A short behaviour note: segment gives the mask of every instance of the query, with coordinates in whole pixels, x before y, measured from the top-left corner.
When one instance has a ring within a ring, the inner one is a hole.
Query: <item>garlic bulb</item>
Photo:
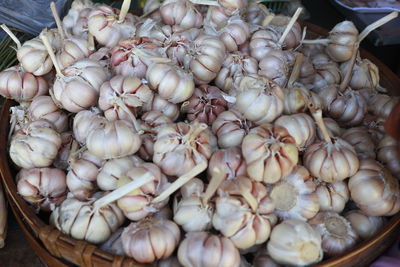
[[[381,228],[382,227],[384,223],[384,217],[369,216],[360,210],[352,210],[345,214],[345,218],[349,221],[352,227],[362,239],[368,239],[375,235]]]
[[[365,88],[376,88],[379,84],[379,71],[376,65],[367,59],[363,59],[357,58],[353,68],[352,75],[350,80],[349,85],[352,89],[357,90]],[[348,70],[350,66],[350,62],[346,61],[340,65],[340,70],[343,78]]]
[[[55,126],[55,130],[60,133],[66,131],[68,127],[68,118],[66,113],[59,109],[50,96],[36,96],[33,100],[29,106],[28,110],[30,118],[33,120],[44,119],[50,121]]]
[[[132,167],[118,180],[117,185],[119,187],[123,186],[123,185],[135,180],[142,175],[149,172],[154,178],[152,181],[142,186],[118,199],[117,204],[127,218],[133,221],[138,221],[156,212],[165,206],[168,202],[168,198],[163,201],[152,203],[152,199],[157,196],[169,186],[167,178],[155,164],[151,163],[143,163],[136,167]]]
[[[200,28],[203,23],[203,17],[193,4],[187,0],[165,0],[161,5],[159,9],[161,17],[164,23],[173,26],[173,31],[182,31],[193,28]]]
[[[264,29],[261,29],[253,33],[249,45],[251,56],[255,58],[259,61],[260,61],[267,56],[270,52],[274,50],[278,50],[280,48],[278,44],[279,37],[280,37],[278,32],[272,29],[268,28]]]
[[[330,56],[333,61],[338,62],[343,62],[348,60],[352,57],[354,48],[358,40],[358,36],[359,32],[353,23],[349,21],[343,21],[343,22],[336,24],[329,34],[330,43],[328,45],[326,49],[327,54]]]
[[[153,93],[138,77],[125,77],[121,75],[116,75],[111,80],[102,84],[100,88],[100,94],[98,102],[99,108],[104,111],[104,115],[109,121],[118,120],[131,120],[132,113],[137,114],[136,110],[152,99]]]
[[[387,118],[395,105],[399,102],[399,98],[383,94],[375,94],[368,99],[368,111],[378,116],[383,118]]]
[[[274,261],[280,264],[301,265],[309,265],[321,261],[323,256],[321,235],[307,223],[300,220],[292,219],[284,221],[273,228],[267,247],[268,252]]]
[[[37,76],[44,75],[48,73],[52,70],[53,66],[53,62],[50,58],[46,48],[43,43],[39,37],[36,37],[32,39],[25,42],[22,47],[18,49],[17,54],[17,58],[24,70],[33,74]],[[56,29],[51,29],[46,31],[51,47],[56,50],[60,49],[61,43],[61,39]]]
[[[72,65],[63,70],[63,76],[57,76],[53,87],[50,91],[56,104],[69,111],[76,113],[95,105],[98,99],[99,91],[101,84],[107,80],[107,73],[98,61],[87,59],[83,59],[76,62]]]
[[[88,17],[90,13],[95,6],[95,4],[89,0],[74,0],[71,5],[71,7],[68,12],[64,17],[62,23],[64,29],[65,29],[66,33],[75,36],[83,38],[87,38],[88,24]]]
[[[316,78],[316,71],[314,68],[314,67],[309,58],[303,56],[302,54],[303,57],[298,79],[299,79],[299,82],[307,86],[307,88],[313,88],[314,86],[313,84]]]
[[[154,111],[158,111],[170,118],[174,122],[179,116],[180,115],[178,106],[164,99],[157,94],[154,94],[151,100],[143,106],[143,111],[145,112]]]
[[[100,195],[94,195],[94,199],[87,201],[80,201],[75,198],[68,198],[62,202],[60,206],[53,211],[50,217],[50,223],[65,234],[70,235],[73,239],[84,240],[94,244],[98,244],[107,240],[111,235],[115,231],[123,224],[125,218],[120,210],[116,205],[111,203],[98,209],[92,206],[96,199]]]
[[[290,52],[278,50],[275,50],[270,52],[260,60],[259,65],[260,69],[258,73],[262,75],[276,83],[281,87],[285,86],[286,83],[289,77],[289,70],[294,61],[294,57]]]
[[[274,212],[279,218],[286,219],[297,219],[305,221],[315,216],[319,210],[318,196],[316,193],[316,186],[311,177],[307,169],[299,165],[294,168],[292,172],[278,182],[270,186],[269,191],[269,195],[273,204],[276,207]]]
[[[397,213],[400,209],[400,193],[398,180],[395,178],[384,168],[379,163],[372,159],[365,159],[360,161],[360,167],[357,173],[350,178],[348,184],[350,192],[351,198],[366,215],[373,216],[389,216]]]
[[[169,220],[157,219],[153,218],[149,218],[132,224],[125,228],[121,236],[124,250],[127,256],[134,258],[137,262],[144,263],[150,263],[155,261],[155,260],[167,258],[172,255],[180,240],[180,229],[175,223]]]
[[[98,247],[102,250],[113,254],[116,255],[126,256],[124,251],[123,248],[122,242],[121,235],[124,229],[122,227],[117,230],[102,244]]]
[[[223,182],[220,187],[219,194],[215,200],[215,212],[213,218],[213,227],[221,232],[226,237],[230,238],[237,248],[242,249],[246,249],[258,244],[264,243],[269,237],[272,226],[276,223],[277,219],[272,213],[274,210],[274,206],[269,197],[265,186],[259,182],[253,181],[247,177],[237,177],[231,180]]]
[[[308,115],[304,113],[299,113],[288,116],[286,115],[280,117],[275,121],[274,125],[284,127],[288,131],[289,135],[293,137],[295,141],[297,147],[301,150],[306,148],[306,147],[314,142],[316,135],[315,123],[312,118]]]
[[[318,196],[320,207],[320,211],[331,211],[339,213],[343,211],[347,202],[349,201],[350,195],[348,187],[346,182],[340,181],[341,182],[329,183],[321,182],[317,182],[316,195]]]
[[[297,47],[300,43],[300,41],[302,37],[302,30],[299,24],[296,21],[290,29],[283,42],[283,46],[285,49],[289,49]],[[268,26],[272,27],[273,29],[279,33],[279,37],[282,35],[285,30],[291,19],[291,17],[289,17],[281,15],[275,15]]]
[[[66,197],[67,191],[65,174],[62,170],[54,168],[34,168],[30,169],[23,169],[18,173],[16,177],[18,194],[22,196],[26,201],[34,205],[42,210],[48,211],[52,210],[55,206],[60,204]]]
[[[343,139],[353,146],[359,158],[370,158],[375,159],[376,157],[375,150],[375,146],[371,137],[369,133],[368,134],[368,130],[365,126],[361,126],[359,127],[355,127],[345,130],[341,136]],[[400,164],[399,167],[400,169]]]
[[[112,47],[116,46],[119,41],[123,38],[127,38],[133,36],[136,30],[135,24],[137,20],[133,14],[127,13],[124,14],[118,10],[105,5],[101,5],[93,9],[88,16],[88,29],[89,33],[93,35],[100,44],[107,47]]]
[[[337,137],[341,136],[344,131],[344,129],[340,128],[340,127],[334,119],[328,117],[324,117],[323,120],[324,123],[327,129],[329,136],[333,137]],[[324,138],[323,134],[319,128],[318,126],[317,128],[317,135],[320,140],[324,140]]]
[[[240,83],[240,91],[237,96],[235,107],[243,114],[245,118],[252,121],[258,125],[271,122],[281,115],[283,108],[284,95],[279,85],[269,80],[262,76],[254,75],[256,76],[247,76],[243,78]]]
[[[43,77],[36,76],[31,73],[24,71],[21,66],[14,66],[0,72],[0,95],[6,98],[15,100],[19,102],[30,101],[35,97],[47,94],[48,90],[48,85],[46,81]]]
[[[218,87],[206,85],[202,85],[195,89],[194,93],[191,98],[190,98],[182,104],[181,109],[182,112],[187,113],[187,118],[190,122],[196,120],[200,122],[212,125],[220,113],[224,112],[227,108],[227,101],[223,97],[222,93]]]
[[[208,176],[211,177],[215,174],[215,168],[220,167],[222,172],[226,175],[226,180],[230,180],[238,176],[247,176],[247,166],[242,154],[241,147],[230,147],[226,149],[220,149],[214,152],[211,157],[209,161],[208,172]]]
[[[14,134],[11,140],[10,149],[9,153],[12,160],[19,167],[28,169],[38,167],[47,167],[51,165],[56,157],[61,146],[62,142],[60,134],[54,130],[54,125],[46,120],[40,119],[26,125]]]
[[[331,61],[327,55],[322,53],[318,53],[312,57],[312,63],[315,70],[314,82],[313,83],[314,87],[313,90],[317,92],[323,88],[329,85],[339,84],[341,80],[341,76],[338,64],[335,62]]]
[[[217,136],[218,142],[219,147],[224,148],[239,146],[241,145],[243,139],[254,125],[251,121],[245,119],[241,113],[233,109],[230,109],[219,114],[218,116],[212,125],[212,132]]]
[[[387,135],[380,141],[377,147],[377,157],[380,162],[382,162],[395,177],[400,178],[400,152],[398,147],[398,143],[395,139],[390,136]]]
[[[265,183],[275,183],[290,173],[298,161],[298,150],[296,146],[295,139],[289,135],[287,130],[280,126],[273,126],[269,124],[264,124],[255,128],[251,129],[248,135],[244,137],[242,144],[242,152],[247,164],[247,170],[249,177],[257,181],[261,181]]]
[[[175,104],[182,102],[188,99],[192,96],[194,89],[194,84],[192,75],[173,64],[159,63],[153,63],[148,67],[146,75],[146,79],[148,80],[150,88],[157,90],[161,98],[163,98]]]
[[[102,166],[97,176],[97,184],[100,189],[105,191],[109,191],[117,189],[119,184],[120,184],[119,180],[125,179],[126,173],[134,167],[138,167],[144,162],[140,158],[134,155],[107,160]]]
[[[307,111],[307,105],[311,100],[316,106],[321,105],[321,100],[319,96],[313,92],[306,89],[303,85],[296,83],[295,85],[289,88],[283,88],[282,90],[284,94],[284,106],[283,113],[288,115],[298,113],[303,113]]]
[[[234,245],[231,240],[225,237],[222,237],[205,232],[191,232],[186,234],[185,239],[180,243],[178,251],[178,261],[185,267],[217,267],[222,266],[239,267],[240,263],[240,255],[238,250]],[[196,253],[192,254],[194,250]]]
[[[130,155],[136,153],[139,149],[141,145],[141,140],[139,136],[131,123],[127,121],[121,120],[117,120],[115,121],[107,122],[100,127],[92,130],[87,137],[86,144],[89,152],[98,157],[102,159],[108,159],[122,157]]]
[[[96,129],[103,127],[107,122],[106,118],[105,118],[99,114],[101,112],[97,108],[93,108],[89,110],[83,110],[77,113],[74,118],[73,123],[73,130],[74,136],[77,141],[82,144],[86,144],[86,139],[90,132]]]
[[[322,241],[322,248],[325,253],[330,256],[335,255],[339,255],[351,248],[355,245],[359,235],[355,232],[350,223],[347,219],[334,212],[320,212],[313,218],[309,220],[309,224],[315,228],[321,235]]]
[[[248,1],[242,0],[219,0],[218,2],[220,6],[229,10],[236,11],[242,9],[246,9],[248,5]]]
[[[159,166],[166,175],[176,176],[180,176],[190,171],[195,166],[202,162],[207,162],[211,155],[216,145],[215,137],[212,136],[209,131],[206,131],[208,125],[196,122],[189,124],[179,122],[175,124],[164,125],[158,130],[157,139],[154,145],[154,151],[153,162]]]
[[[256,254],[253,261],[253,266],[256,267],[279,267],[279,266],[270,256],[267,251],[263,246]]]
[[[89,45],[88,40],[77,37],[68,37],[70,38],[63,39],[61,48],[56,55],[56,57],[60,67],[63,69],[71,65],[81,59],[88,58],[92,51],[93,50],[89,49]]]
[[[69,167],[69,163],[68,160],[70,155],[72,143],[73,143],[74,139],[72,131],[67,131],[60,134],[62,142],[61,146],[58,152],[58,154],[53,163],[53,166],[59,169],[67,171]]]
[[[266,16],[270,14],[270,13],[268,10],[263,4],[254,2],[250,2],[246,11],[246,19],[248,23],[258,25],[262,25],[262,23]]]

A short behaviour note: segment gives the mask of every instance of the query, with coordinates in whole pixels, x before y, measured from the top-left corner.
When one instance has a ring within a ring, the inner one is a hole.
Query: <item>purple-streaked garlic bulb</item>
[[[294,61],[294,57],[291,52],[278,50],[273,50],[261,59],[259,63],[259,67],[260,69],[258,73],[275,82],[281,87],[285,86],[286,83],[289,77],[289,73],[290,67]]]
[[[173,254],[179,243],[181,235],[179,228],[173,221],[153,218],[148,218],[131,224],[125,228],[121,236],[124,250],[127,256],[131,257],[141,263],[150,263],[155,261],[155,260],[167,258]]]
[[[360,163],[360,167],[357,173],[350,178],[348,184],[351,198],[356,204],[366,215],[373,216],[390,216],[396,213],[400,210],[400,196],[399,183],[397,179],[391,175],[389,171],[373,159],[363,159]]]
[[[278,32],[270,28],[265,28],[267,29],[261,29],[253,33],[250,40],[249,47],[252,58],[253,57],[260,61],[264,58],[271,52],[280,48],[278,41],[280,36]]]
[[[168,204],[168,198],[162,201],[152,203],[153,198],[157,197],[162,192],[169,186],[167,178],[155,164],[151,163],[143,163],[138,166],[130,168],[121,179],[118,180],[117,184],[118,188],[124,185],[137,179],[135,178],[148,173],[154,177],[152,181],[142,186],[118,199],[117,204],[127,218],[133,221],[138,221],[156,212]]]
[[[159,94],[154,94],[151,100],[143,106],[143,110],[144,112],[157,111],[161,112],[163,114],[168,117],[173,121],[175,121],[179,116],[180,115],[178,106],[176,104],[172,103],[167,100],[162,98]]]
[[[309,265],[321,261],[323,257],[322,244],[321,235],[307,223],[303,221],[294,219],[288,219],[275,226],[272,230],[269,242],[267,244],[267,251],[274,261],[280,264],[287,265],[285,264],[294,265]]]
[[[307,88],[311,88],[315,86],[313,84],[315,79],[316,73],[314,67],[309,58],[303,56],[302,63],[300,68],[299,75],[299,82],[307,86]]]
[[[182,31],[187,30],[193,28],[200,28],[203,23],[203,17],[200,12],[196,9],[195,5],[188,0],[166,0],[161,4],[160,9],[160,14],[163,21],[166,24],[173,26],[173,31]]]
[[[340,213],[344,210],[346,204],[350,198],[350,194],[348,188],[347,183],[342,181],[333,183],[319,182],[318,180],[317,185],[316,193],[318,197],[320,206],[320,211],[331,211],[335,212]]]
[[[97,103],[99,94],[100,86],[107,80],[108,75],[104,68],[98,61],[87,59],[83,59],[76,62],[62,71],[62,76],[58,75],[51,90],[52,96],[55,103],[70,112],[76,113],[93,106]]]
[[[107,252],[111,253],[115,255],[126,256],[124,251],[123,248],[122,242],[121,235],[124,229],[122,227],[117,230],[103,243],[99,246],[100,249]]]
[[[284,94],[284,106],[283,113],[288,115],[298,113],[303,113],[308,110],[307,105],[311,101],[317,106],[321,104],[321,100],[319,96],[315,93],[309,90],[301,84],[297,83],[289,88],[283,88],[282,90]]]
[[[322,248],[325,253],[330,256],[339,255],[343,253],[354,246],[358,240],[358,236],[357,232],[353,229],[349,221],[344,217],[335,212],[320,212],[313,218],[309,220],[309,224],[317,231],[321,234],[322,242]]]
[[[0,72],[0,95],[6,98],[15,100],[19,102],[30,101],[34,98],[38,96],[44,95],[48,93],[48,85],[46,81],[43,77],[37,76],[31,73],[24,71],[21,66],[17,65]]]
[[[323,120],[324,123],[327,129],[329,136],[334,137],[340,137],[344,131],[345,130],[341,128],[334,119],[328,117],[324,117]],[[324,140],[324,137],[322,131],[317,126],[317,135],[320,140]]]
[[[356,231],[360,238],[364,239],[368,239],[375,235],[379,230],[381,230],[384,223],[385,222],[383,217],[371,216],[366,215],[365,213],[360,210],[351,210],[344,215],[345,217],[350,223],[355,232]]]
[[[88,16],[88,29],[89,33],[93,35],[98,42],[102,45],[111,48],[117,45],[117,44],[121,39],[131,37],[135,34],[136,29],[135,24],[137,20],[135,16],[122,10],[114,9],[110,7],[105,5],[101,5],[93,9]]]
[[[284,40],[282,45],[285,49],[289,49],[297,47],[300,43],[302,36],[302,30],[299,24],[300,23],[295,22],[289,31]],[[268,26],[273,28],[274,30],[278,32],[279,36],[280,37],[283,33],[285,30],[291,19],[291,17],[289,17],[281,15],[278,15],[273,18]]]
[[[245,55],[241,52],[237,52],[233,53],[229,53],[226,57],[224,61],[221,69],[215,79],[215,84],[225,92],[232,94],[234,93],[234,89],[238,88],[241,79],[244,76],[251,74],[257,74],[258,70],[258,63],[256,59],[250,56]]]
[[[63,233],[69,235],[73,238],[79,240],[84,240],[94,244],[99,244],[104,242],[124,223],[125,218],[121,210],[113,203],[98,208],[93,205],[100,196],[100,194],[95,194],[91,200],[85,201],[81,201],[73,197],[65,199],[60,206],[53,211],[50,217],[50,223]]]
[[[206,19],[212,26],[222,25],[227,22],[229,18],[237,14],[237,11],[231,10],[223,7],[219,5],[212,5],[208,7],[208,10],[206,15]]]
[[[102,166],[97,177],[97,184],[100,189],[106,191],[111,191],[117,189],[119,184],[120,184],[119,180],[126,178],[126,174],[129,170],[134,167],[139,167],[144,162],[138,156],[132,155],[131,156],[123,157],[107,160]]]
[[[343,22],[336,24],[333,28],[329,33],[329,37],[328,37],[330,41],[326,49],[327,54],[330,56],[333,61],[338,62],[342,62],[347,61],[353,56],[354,52],[354,48],[358,41],[358,37],[359,33],[357,29],[354,24],[350,21],[343,21]]]
[[[370,60],[357,58],[353,68],[352,75],[350,80],[349,85],[352,89],[357,90],[365,88],[376,88],[379,84],[379,71],[376,65],[371,62]],[[350,66],[350,62],[346,61],[340,65],[340,70],[343,78],[345,76]]]
[[[163,98],[174,104],[183,102],[191,97],[194,91],[194,83],[192,75],[179,67],[173,64],[167,63],[153,63],[148,67],[146,75],[146,79],[148,80],[150,88],[157,90],[157,91],[161,98]]]
[[[248,23],[262,26],[262,24],[264,20],[267,16],[271,14],[267,8],[266,7],[266,6],[260,3],[252,2],[250,2],[246,11],[246,20]]]
[[[330,117],[334,119],[338,122],[346,125],[347,126],[355,126],[361,123],[367,111],[367,102],[363,96],[357,91],[352,90],[351,88],[347,88],[344,92],[339,92],[335,86],[329,86],[320,91],[319,95],[321,99],[324,110]]]
[[[290,173],[298,161],[298,151],[295,140],[288,132],[285,128],[268,124],[264,124],[252,129],[244,138],[242,144],[242,152],[247,164],[247,170],[249,177],[257,181],[268,183],[275,183]]]
[[[39,209],[46,211],[50,211],[56,206],[60,204],[66,197],[67,193],[66,178],[65,174],[62,170],[55,168],[34,168],[30,169],[23,169],[18,173],[16,178],[18,194],[22,196],[25,200]]]
[[[215,199],[216,206],[213,218],[213,227],[221,232],[224,236],[229,238],[235,245],[238,249],[246,249],[258,244],[264,243],[269,237],[272,226],[276,223],[277,219],[273,214],[274,207],[265,187],[262,183],[254,181],[247,177],[241,176],[228,181],[224,181],[220,186],[218,195]]]
[[[88,16],[91,11],[95,6],[90,0],[74,0],[71,5],[71,7],[68,12],[64,17],[62,23],[63,27],[68,34],[79,37],[83,38],[87,38],[88,24],[87,26]]]
[[[154,110],[145,113],[142,115],[140,123],[141,130],[144,132],[141,136],[142,141],[142,145],[138,152],[138,154],[143,160],[147,161],[151,161],[153,157],[154,151],[154,144],[156,141],[158,130],[162,125],[172,123],[171,119],[159,111]]]
[[[303,156],[303,165],[309,170],[312,175],[316,177],[321,181],[332,183],[341,181],[353,175],[358,171],[359,165],[359,161],[355,149],[348,143],[342,139],[337,137],[331,138],[322,119],[322,113],[320,109],[316,110],[313,108],[310,109],[317,124],[323,133],[324,140],[320,141],[308,146]]]
[[[375,147],[374,143],[369,133],[368,132],[368,128],[364,126],[361,126],[357,127],[349,128],[342,133],[341,138],[348,142],[349,144],[353,146],[357,154],[360,159],[365,158],[370,158],[374,159],[376,158]]]
[[[166,175],[179,176],[189,172],[191,170],[197,165],[203,162],[207,163],[212,154],[212,153],[216,146],[216,141],[208,129],[207,124],[195,122],[188,124],[180,122],[174,124],[168,124],[164,125],[159,129],[156,142],[154,144],[154,151],[153,162],[159,166]]]
[[[106,118],[111,121],[120,119],[121,120],[131,120],[132,114],[138,114],[137,110],[150,101],[153,97],[153,93],[148,86],[144,84],[138,77],[125,77],[121,75],[116,75],[111,80],[102,84],[100,88],[100,94],[98,102],[98,106],[103,111]]]
[[[296,146],[301,150],[305,149],[309,145],[313,143],[316,137],[316,133],[315,124],[312,118],[308,115],[304,113],[299,113],[291,115],[284,115],[280,117],[275,121],[274,125],[284,127],[288,131],[289,135],[295,139]]]
[[[28,169],[38,167],[47,167],[51,165],[56,157],[61,146],[62,142],[60,134],[55,130],[55,126],[50,122],[46,120],[41,119],[29,123],[19,130],[12,136],[9,153],[12,160],[19,167]]]
[[[208,172],[208,176],[211,177],[215,174],[215,168],[220,167],[225,176],[225,180],[230,180],[238,176],[247,176],[247,166],[242,154],[241,147],[230,147],[225,149],[220,149],[214,152],[209,161]]]
[[[190,232],[192,233],[187,233],[185,239],[180,243],[178,251],[178,261],[185,267],[217,267],[221,266],[240,267],[240,254],[238,250],[230,239],[211,234],[207,232]],[[195,255],[192,251],[196,251]]]
[[[298,165],[293,170],[291,173],[276,183],[271,185],[268,189],[268,193],[275,208],[274,214],[275,214],[282,219],[297,219],[305,221],[315,216],[319,210],[319,206],[318,196],[316,192],[316,186],[309,172],[305,167]]]
[[[395,177],[400,178],[400,153],[398,145],[398,143],[395,139],[388,135],[387,135],[380,141],[377,147],[377,158]]]
[[[36,76],[48,74],[53,68],[53,63],[49,56],[46,48],[43,43],[39,37],[36,37],[26,42],[17,50],[17,57],[22,66],[24,70],[31,73]],[[61,39],[56,29],[51,29],[46,31],[49,42],[53,50],[58,50],[61,46]]]
[[[62,141],[62,143],[60,148],[58,152],[58,154],[53,163],[54,167],[55,167],[62,170],[67,171],[69,167],[69,160],[68,162],[73,141],[74,141],[73,132],[71,131],[66,131],[60,134]]]
[[[244,137],[247,135],[251,128],[255,126],[251,121],[245,119],[243,115],[239,112],[233,109],[221,112],[212,125],[212,132],[217,136],[218,142],[219,147],[223,148],[227,148],[231,147],[240,146]]]
[[[271,122],[282,114],[284,103],[284,94],[279,85],[262,76],[255,75],[253,76],[247,76],[241,79],[239,90],[236,100],[235,106],[239,112],[241,112],[245,118],[253,122],[258,125]]]
[[[55,130],[60,133],[66,131],[68,127],[68,117],[66,113],[60,109],[59,109],[50,96],[39,96],[34,98],[29,107],[28,110],[31,120],[45,119],[51,122],[55,126]]]
[[[97,189],[96,180],[104,161],[93,155],[87,151],[79,152],[71,150],[71,154],[69,160],[70,165],[69,170],[67,174],[66,180],[69,191],[74,195],[74,197],[81,201],[88,200]]]
[[[375,94],[368,99],[368,111],[382,118],[387,118],[394,107],[399,101],[399,98],[383,94]]]
[[[218,87],[206,85],[202,85],[196,88],[191,98],[184,102],[181,107],[181,111],[185,113],[188,120],[192,121],[196,120],[200,122],[212,125],[220,113],[224,112],[227,108],[228,103],[223,97],[221,90]]]
[[[100,115],[100,110],[96,108],[93,108],[89,110],[83,110],[77,113],[74,118],[73,123],[73,131],[75,139],[81,144],[86,144],[87,137],[91,131],[102,127],[106,124],[107,120],[106,118]]]
[[[86,144],[88,149],[90,153],[102,159],[108,159],[122,157],[130,155],[136,153],[139,149],[141,145],[141,139],[133,125],[129,121],[119,120],[107,122],[100,127],[92,130],[87,137]]]
[[[322,53],[318,53],[312,57],[312,63],[315,70],[314,82],[313,83],[314,87],[313,90],[317,92],[323,88],[329,85],[339,84],[341,80],[341,76],[338,64],[335,62],[331,61],[327,55]]]

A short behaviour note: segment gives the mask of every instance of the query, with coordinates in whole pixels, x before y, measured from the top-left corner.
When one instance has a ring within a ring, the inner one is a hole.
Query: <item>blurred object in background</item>
[[[396,0],[367,0],[359,1],[361,0],[356,1],[352,0],[336,0],[337,3],[354,10],[362,11],[369,12],[367,11],[373,12],[381,10],[384,11],[400,11],[400,1]]]
[[[310,18],[310,14],[302,4],[300,0],[294,0],[289,2],[285,5],[284,6],[282,12],[283,14],[289,16],[293,16],[296,11],[299,7],[303,8],[303,10],[301,14],[300,15],[300,19],[305,20],[309,19]]]

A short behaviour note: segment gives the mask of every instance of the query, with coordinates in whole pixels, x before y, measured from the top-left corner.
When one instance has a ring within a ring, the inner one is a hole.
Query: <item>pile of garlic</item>
[[[16,180],[19,194],[38,211],[51,212],[50,223],[71,237],[96,244],[115,254],[129,256],[142,263],[155,263],[159,266],[237,266],[241,265],[268,266],[273,264],[308,265],[349,251],[357,242],[370,238],[383,226],[385,216],[392,216],[400,210],[400,163],[397,142],[383,132],[382,124],[398,100],[385,94],[379,83],[379,71],[373,63],[358,55],[359,44],[369,32],[397,16],[393,13],[359,32],[351,22],[345,21],[333,27],[327,39],[305,40],[300,26],[296,21],[301,9],[291,18],[270,13],[262,4],[245,0],[180,0],[148,0],[141,17],[127,13],[131,1],[125,0],[121,10],[83,0],[75,0],[63,21],[51,5],[58,29],[43,30],[39,36],[22,44],[6,27],[2,27],[15,40],[20,64],[0,72],[0,95],[20,103],[11,108],[9,155],[20,170]]]

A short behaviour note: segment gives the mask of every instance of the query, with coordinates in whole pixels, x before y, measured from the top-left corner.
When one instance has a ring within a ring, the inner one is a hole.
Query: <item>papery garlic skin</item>
[[[340,84],[341,78],[339,67],[337,63],[330,60],[328,56],[323,53],[318,53],[312,57],[312,63],[314,67],[315,71],[315,75],[313,85],[314,86],[313,90],[317,92],[323,88],[327,86],[335,84]]]
[[[111,253],[115,255],[126,256],[124,251],[123,248],[122,242],[121,235],[124,229],[122,227],[117,230],[103,243],[99,246],[100,249],[107,252]]]
[[[178,118],[180,114],[179,109],[177,105],[168,101],[168,100],[164,99],[159,95],[158,94],[154,94],[153,98],[147,103],[143,107],[143,111],[145,112],[154,111],[158,111],[162,113],[168,117],[173,121],[174,121]]]
[[[66,197],[67,193],[66,178],[65,174],[62,170],[55,168],[34,168],[32,169],[23,169],[18,173],[16,177],[18,194],[22,196],[26,201],[45,211],[50,211],[55,206],[60,204]]]
[[[363,126],[359,126],[361,127],[355,127],[345,130],[341,136],[341,137],[353,146],[359,158],[370,158],[375,159],[376,157],[375,150],[375,146],[367,128]],[[400,169],[400,164],[399,167]]]
[[[365,159],[360,161],[360,167],[357,173],[350,177],[348,185],[349,187],[351,198],[356,204],[366,215],[373,216],[389,216],[397,213],[400,209],[400,192],[398,180],[391,175],[385,168],[373,159]]]
[[[350,59],[354,52],[353,51],[357,41],[358,41],[358,36],[359,32],[355,26],[351,21],[344,21],[339,23],[331,30],[329,34],[329,38],[331,41],[328,45],[326,49],[327,54],[330,56],[333,61],[338,62],[342,62],[346,61]]]
[[[75,198],[68,198],[58,207],[53,211],[50,217],[50,223],[65,234],[69,235],[73,238],[79,240],[84,240],[94,244],[98,244],[107,240],[111,235],[115,231],[122,225],[125,220],[122,212],[116,205],[112,203],[102,207],[103,208],[94,210],[93,203],[100,195],[95,195],[93,200],[83,202],[78,200]]]
[[[61,146],[58,152],[57,156],[53,162],[53,166],[59,169],[67,171],[69,167],[69,158],[72,144],[74,140],[73,134],[72,131],[67,131],[60,134],[62,142]]]
[[[325,253],[330,256],[335,255],[339,255],[343,253],[354,246],[358,240],[358,234],[355,232],[350,223],[347,219],[334,212],[321,212],[309,221],[310,225],[321,234],[322,242],[322,248]]]
[[[136,153],[139,149],[141,145],[141,140],[139,136],[131,123],[127,121],[121,120],[115,120],[117,121],[108,122],[100,128],[95,129],[90,132],[87,138],[86,143],[89,152],[98,157],[102,159],[106,159],[117,158],[127,156]]]
[[[68,117],[66,113],[59,109],[50,96],[36,96],[32,101],[28,109],[29,115],[32,120],[45,119],[53,123],[56,131],[60,133],[66,131],[68,127]]]
[[[28,124],[23,128],[19,130],[12,136],[9,153],[12,160],[19,167],[27,169],[38,167],[49,167],[57,156],[59,148],[61,147],[62,142],[60,134],[54,130],[54,125],[46,120],[37,120]]]
[[[324,117],[323,120],[324,123],[326,127],[330,137],[340,137],[344,131],[344,129],[342,129],[334,119],[328,117]],[[317,129],[317,135],[320,140],[324,140],[323,134],[322,133],[318,126]]]
[[[339,182],[331,183],[319,182],[316,189],[316,193],[318,197],[321,211],[331,211],[339,213],[343,211],[347,202],[350,198],[350,195],[347,184],[346,182],[341,181]]]
[[[95,4],[89,0],[74,0],[71,5],[71,7],[68,12],[64,17],[62,21],[62,25],[66,32],[72,35],[77,36],[83,38],[87,38],[87,29],[88,25],[87,24],[88,16],[93,8],[95,7]]]
[[[368,111],[378,116],[383,118],[387,118],[394,107],[399,101],[400,100],[396,97],[391,96],[383,94],[375,94],[368,99]]]
[[[242,152],[247,164],[247,170],[249,177],[257,181],[261,181],[265,183],[275,183],[290,173],[298,161],[298,150],[296,146],[295,139],[289,135],[286,129],[280,126],[273,126],[269,124],[264,124],[250,130],[249,134],[243,139],[242,146]]]
[[[83,110],[77,113],[73,121],[73,130],[74,136],[77,141],[82,144],[86,144],[86,139],[90,132],[96,129],[101,128],[107,123],[106,118],[100,115],[100,110],[94,108],[89,110]]]
[[[259,65],[260,71],[257,73],[271,80],[280,86],[284,87],[289,77],[289,72],[290,66],[294,61],[294,56],[290,52],[278,50],[275,50],[270,52],[264,57],[260,60]]]
[[[220,149],[214,152],[211,157],[209,161],[208,172],[208,176],[211,177],[216,174],[214,170],[218,167],[223,167],[220,171],[224,172],[226,176],[226,180],[230,180],[238,176],[247,176],[247,166],[240,147],[231,147],[226,149]]]
[[[259,61],[260,61],[268,55],[271,51],[279,49],[279,45],[277,43],[279,39],[279,35],[278,32],[268,28],[264,29],[262,29],[255,32],[251,37],[250,44],[249,42],[250,52],[251,56],[255,58]]]
[[[300,113],[306,113],[308,109],[307,105],[311,100],[315,106],[321,105],[321,100],[319,96],[302,85],[295,82],[295,85],[289,88],[282,89],[284,96],[284,108],[283,113],[288,115],[293,114]]]
[[[377,147],[377,157],[380,162],[382,162],[395,177],[400,178],[400,153],[398,145],[398,143],[395,139],[390,136],[385,136],[379,143]]]
[[[48,85],[46,81],[43,77],[36,76],[31,73],[24,71],[21,66],[14,66],[0,72],[0,95],[6,98],[15,100],[19,102],[29,101],[38,96],[47,94],[48,90]]]
[[[280,126],[286,128],[290,136],[294,138],[297,146],[300,150],[305,148],[314,142],[316,135],[315,123],[312,118],[308,115],[304,113],[299,113],[288,116],[286,115],[280,117],[275,121],[274,125]]]
[[[131,223],[128,227],[126,227],[121,236],[124,250],[127,256],[134,258],[137,262],[144,263],[150,263],[155,261],[155,260],[167,258],[172,255],[180,240],[180,229],[173,221],[151,218],[135,223]]]
[[[160,14],[162,19],[165,24],[172,25],[175,31],[181,31],[193,28],[200,28],[203,23],[203,17],[198,11],[194,5],[190,1],[184,0],[167,0],[162,3],[160,7]]]
[[[383,225],[385,221],[383,217],[371,216],[366,215],[365,213],[360,210],[351,210],[345,214],[345,218],[351,223],[352,227],[362,239],[368,239],[375,235],[381,228]]]
[[[204,232],[192,232],[186,234],[186,238],[180,243],[178,251],[178,261],[185,267],[217,267],[222,266],[239,267],[240,263],[240,255],[238,250],[228,238],[221,237]],[[197,253],[192,254],[194,250]]]
[[[87,40],[85,39],[74,37],[70,37],[68,38],[63,40],[62,46],[56,56],[57,61],[61,69],[63,69],[71,65],[77,61],[81,59],[89,57],[92,51],[90,50],[89,49],[89,44]]]
[[[275,226],[272,230],[269,242],[267,244],[267,249],[269,254],[276,262],[280,264],[303,265],[307,265],[322,261],[323,256],[321,235],[307,223],[300,220],[293,219],[289,219]]]

